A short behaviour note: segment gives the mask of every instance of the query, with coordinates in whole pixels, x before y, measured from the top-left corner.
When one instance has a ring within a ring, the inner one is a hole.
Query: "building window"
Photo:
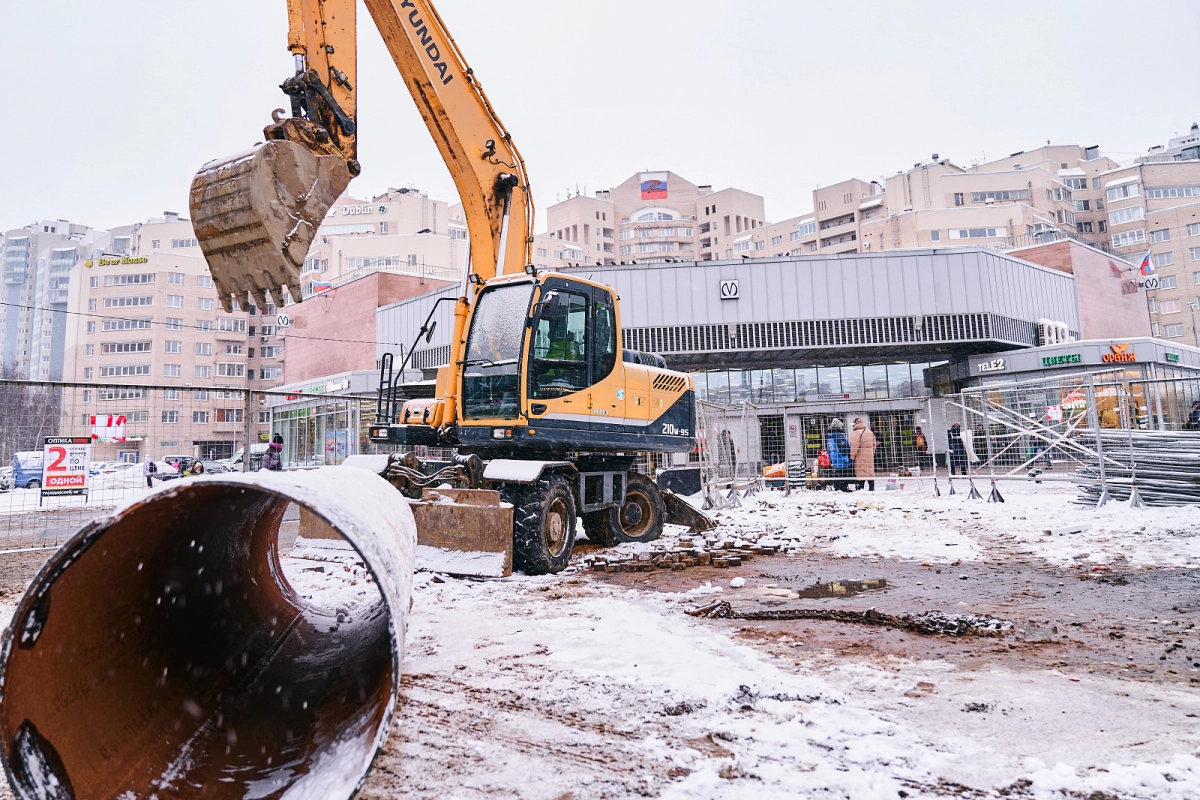
[[[243,423],[245,419],[243,408],[229,408],[225,409],[217,409],[215,413],[216,415],[216,421],[218,424],[225,423]]]
[[[152,342],[148,341],[135,341],[131,342],[103,342],[101,345],[101,354],[133,353],[151,352],[152,346]],[[93,345],[88,345],[89,349]]]
[[[1173,252],[1166,252],[1152,255],[1152,263],[1157,267],[1169,266],[1173,264]]]
[[[161,414],[161,420],[162,424],[178,424],[179,420],[179,410],[168,411],[164,410]]]
[[[211,320],[197,320],[195,324],[195,330],[198,332],[212,332],[213,328],[213,324]]]
[[[771,239],[771,245],[774,247],[781,246],[783,242],[782,236],[776,236]]]
[[[930,230],[930,238],[931,242],[940,242],[941,238],[941,230]]]
[[[964,193],[954,193],[954,202],[955,206],[963,206],[965,203],[964,197]]]
[[[1179,300],[1163,300],[1160,304],[1159,314],[1171,314],[1180,313],[1181,309]]]
[[[174,353],[176,354],[181,353],[182,341],[165,340],[164,345],[164,352],[169,353]]]
[[[192,411],[192,424],[209,424],[210,412],[206,411]]]
[[[1152,331],[1152,335],[1156,337],[1161,336],[1161,330],[1159,322],[1151,322]]]
[[[1139,195],[1138,183],[1131,183],[1125,185],[1107,189],[1106,194],[1108,202],[1116,202],[1129,197],[1135,197]]]
[[[972,203],[985,203],[990,200],[994,202],[1001,201],[1030,201],[1030,194],[1029,190],[1007,190],[1001,191],[971,192]],[[957,199],[963,196],[960,194],[955,194],[956,205],[964,205]]]
[[[1076,223],[1077,233],[1093,233],[1093,223],[1090,221],[1079,221]]]
[[[165,330],[172,331],[181,331],[183,328],[183,320],[180,318],[175,318],[167,317],[164,326]]]
[[[260,357],[265,359],[268,358],[278,358],[282,353],[283,349],[283,345],[269,345],[261,347],[260,352]]]
[[[1166,338],[1178,338],[1184,335],[1184,324],[1169,324],[1164,326],[1163,331],[1163,336]]]
[[[206,342],[198,342],[194,344],[195,355],[199,355],[208,356],[212,355],[212,343]]]
[[[84,380],[91,380],[93,377],[93,368],[87,366],[84,370]]]
[[[83,390],[82,395],[82,402],[85,404],[91,403],[92,399],[92,390]]]
[[[1121,209],[1109,212],[1108,217],[1109,223],[1114,226],[1124,224],[1130,222],[1144,219],[1144,207],[1139,205]]]
[[[88,334],[94,334],[96,331],[96,324],[94,321],[90,321],[85,325],[87,325],[86,330]]]
[[[1158,303],[1156,297],[1147,297],[1148,308],[1149,313],[1156,313],[1158,310]]]
[[[117,275],[113,275],[105,276],[105,287],[117,286],[147,284],[151,284],[155,282],[155,276],[152,272],[151,274]]]
[[[1143,228],[1134,230],[1121,232],[1112,234],[1112,246],[1117,247],[1122,247],[1146,242],[1146,230]]]
[[[1147,188],[1145,195],[1146,199],[1172,199],[1177,198],[1200,197],[1200,186],[1184,186],[1182,187],[1152,188]]]
[[[244,345],[240,344],[226,343],[224,351],[226,355],[242,355],[244,350]]]
[[[1160,243],[1170,241],[1170,229],[1159,229],[1151,232],[1151,237],[1150,241],[1153,243]]]
[[[184,285],[185,281],[185,277],[183,273],[168,273],[168,284],[173,285]]]
[[[245,377],[245,364],[228,362],[218,362],[217,367],[217,373],[219,377]]]
[[[99,276],[92,276],[89,280],[89,287],[93,289],[99,288]]]
[[[258,424],[262,425],[271,424],[271,411],[264,411],[260,410],[258,413]]]
[[[110,297],[104,298],[104,308],[110,308],[136,307],[145,306],[149,306],[153,304],[153,295],[149,296],[132,296]],[[89,301],[90,303],[95,301]]]
[[[94,344],[87,344],[85,347],[85,354],[88,358],[94,356]]]
[[[100,367],[100,377],[115,377],[148,376],[150,373],[150,365],[109,365]]]
[[[177,364],[164,364],[164,377],[181,377],[181,365]]]
[[[547,257],[547,252],[546,248],[537,248],[537,256],[543,258]]]
[[[1099,220],[1097,223],[1097,228],[1099,233],[1107,233],[1107,224],[1105,220]]]
[[[1092,179],[1092,189],[1097,190],[1101,188],[1101,180],[1098,176]]]
[[[184,297],[179,295],[167,295],[167,307],[172,308],[184,308]]]
[[[1186,230],[1186,235],[1189,237],[1200,236],[1200,223],[1193,223],[1187,225]]]
[[[1083,212],[1090,211],[1090,200],[1074,200],[1075,212]]]
[[[194,367],[194,378],[209,379],[212,377],[212,366],[202,366],[198,365]]]
[[[198,247],[198,241],[194,237],[189,239],[172,239],[171,249],[178,249]]]
[[[1177,288],[1177,280],[1176,276],[1161,276],[1160,278],[1159,289],[1166,290]]]
[[[197,310],[210,311],[214,309],[214,300],[211,298],[197,298]]]
[[[1088,179],[1085,177],[1078,177],[1076,178],[1065,178],[1063,182],[1069,188],[1073,190],[1083,190],[1087,189]]]
[[[972,228],[968,229],[949,229],[949,239],[988,238],[993,238],[1006,236],[1007,232],[1002,228]]]
[[[1200,261],[1200,247],[1194,247],[1189,249],[1189,260],[1196,261]]]
[[[261,367],[259,377],[263,380],[271,380],[279,378],[282,374],[282,367],[267,367],[262,369]]]
[[[766,245],[765,241],[759,241],[755,243],[754,250],[759,251],[765,250]]]
[[[152,250],[158,250],[160,247],[160,240],[152,240],[151,247]]]

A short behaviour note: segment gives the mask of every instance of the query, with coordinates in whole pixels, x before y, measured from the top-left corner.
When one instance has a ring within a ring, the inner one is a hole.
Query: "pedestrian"
[[[921,427],[917,426],[915,430],[915,440],[914,444],[918,466],[923,469],[932,467],[932,463],[927,463],[929,460],[929,446],[928,441]]]
[[[184,472],[184,476],[196,476],[204,474],[204,467],[202,462],[198,459],[194,459]]]
[[[875,491],[875,453],[877,446],[877,439],[863,418],[859,417],[854,420],[853,432],[850,437],[850,454],[859,490]]]
[[[157,467],[151,456],[148,454],[145,458],[142,469],[146,482],[148,488],[153,488],[153,478],[157,472]]]
[[[947,432],[950,474],[952,476],[956,474],[956,468],[961,468],[963,475],[967,475],[968,456],[962,438],[961,425],[955,422]]]
[[[851,481],[847,480],[853,472],[853,462],[850,455],[851,446],[844,432],[844,424],[839,420],[835,419],[830,425],[826,445],[831,467],[834,488],[839,491],[848,492],[853,491],[850,487]]]
[[[283,439],[282,434],[276,433],[268,446],[268,450],[263,456],[261,469],[269,471],[282,471],[282,461]]]
[[[1200,430],[1200,400],[1193,402],[1185,428],[1187,430]]]

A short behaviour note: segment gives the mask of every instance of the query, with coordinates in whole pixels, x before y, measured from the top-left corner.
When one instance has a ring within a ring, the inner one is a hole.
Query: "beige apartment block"
[[[174,453],[223,457],[232,454],[246,430],[244,389],[269,389],[282,383],[283,343],[276,330],[274,307],[223,312],[216,300],[216,289],[189,222],[174,214],[140,224],[117,228],[104,235],[74,273],[69,287],[64,380],[114,386],[81,390],[79,400],[90,414],[125,414],[129,420],[126,433],[141,457],[149,453],[157,458]],[[269,416],[253,410],[249,422],[251,435],[269,433]],[[93,456],[98,461],[127,454],[132,444],[104,446]],[[81,413],[77,429],[63,434],[87,433],[86,413]],[[174,388],[138,390],[139,385]]]
[[[330,209],[315,238],[302,270],[301,293],[306,298],[314,295],[314,283],[335,286],[380,271],[450,280],[461,278],[467,256],[467,229],[461,217],[461,206],[451,206],[414,189],[389,189],[387,193],[365,200],[343,197]]]
[[[596,197],[577,195],[548,208],[547,238],[574,244],[580,252],[578,256],[570,256],[571,260],[584,264],[615,264],[617,245],[617,213],[615,204],[604,195]],[[538,245],[550,253],[552,248]]]
[[[595,197],[578,195],[548,208],[547,236],[572,243],[582,252],[584,264],[642,263],[662,263],[668,261],[721,259],[723,250],[732,250],[734,243],[765,224],[764,202],[761,196],[733,188],[713,193],[711,186],[694,184],[669,171],[637,173],[615,188],[596,192]]]

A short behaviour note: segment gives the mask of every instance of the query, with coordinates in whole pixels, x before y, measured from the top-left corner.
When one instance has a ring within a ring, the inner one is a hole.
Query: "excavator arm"
[[[266,291],[279,298],[285,288],[297,301],[301,266],[325,212],[361,170],[357,158],[357,78],[355,0],[288,0],[289,44],[297,71],[280,87],[292,98],[290,118],[278,113],[264,131],[267,143],[255,151],[205,165],[192,184],[191,203],[194,223],[225,307],[248,294],[264,303]],[[478,277],[463,282],[478,286],[497,275],[518,270],[529,263],[534,208],[524,161],[430,0],[367,0],[366,5],[452,176],[463,205],[470,236],[470,273]]]

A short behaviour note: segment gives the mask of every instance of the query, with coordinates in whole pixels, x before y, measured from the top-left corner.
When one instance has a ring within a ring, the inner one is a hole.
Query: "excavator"
[[[395,370],[391,353],[383,358],[376,418],[368,437],[379,444],[452,448],[458,453],[451,462],[425,461],[409,453],[391,455],[384,476],[416,501],[440,490],[437,501],[464,506],[456,516],[417,514],[419,541],[468,550],[498,524],[510,552],[507,564],[529,574],[557,573],[569,564],[580,517],[589,540],[605,545],[656,540],[667,521],[703,527],[704,520],[634,467],[641,454],[692,452],[696,441],[694,381],[686,374],[669,370],[661,357],[623,349],[619,299],[608,286],[569,274],[535,269],[531,259],[534,207],[526,163],[430,0],[366,0],[365,4],[451,174],[462,203],[469,233],[469,258],[454,305],[449,364],[438,369],[434,399],[407,398],[402,384],[407,359]],[[261,306],[287,295],[299,303],[300,270],[326,211],[362,170],[358,160],[356,0],[288,0],[289,41],[295,71],[280,86],[290,100],[290,111],[276,109],[260,146],[204,166],[192,182],[190,200],[193,224],[225,309],[244,301]]]

